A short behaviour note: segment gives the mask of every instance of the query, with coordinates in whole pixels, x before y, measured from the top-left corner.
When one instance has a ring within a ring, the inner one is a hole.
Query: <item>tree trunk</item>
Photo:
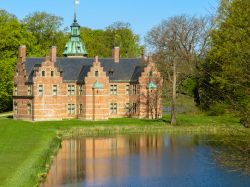
[[[176,62],[174,58],[173,65],[173,74],[172,89],[172,96],[171,111],[171,125],[175,125],[177,124],[176,117],[176,87],[177,77],[176,66]]]

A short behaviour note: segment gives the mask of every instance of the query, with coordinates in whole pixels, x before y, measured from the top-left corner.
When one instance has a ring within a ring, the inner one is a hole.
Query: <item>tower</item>
[[[88,54],[84,44],[80,37],[80,26],[77,21],[76,16],[76,5],[79,4],[79,0],[75,0],[75,5],[74,20],[71,26],[71,30],[70,37],[69,41],[66,44],[64,50],[63,55],[67,57],[86,57],[87,55]]]

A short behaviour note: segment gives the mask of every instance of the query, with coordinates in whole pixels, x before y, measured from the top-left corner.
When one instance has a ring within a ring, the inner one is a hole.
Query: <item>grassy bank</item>
[[[236,118],[228,116],[223,116],[215,117],[199,115],[194,116],[190,115],[179,115],[178,118],[179,126],[173,127],[169,125],[169,117],[167,116],[162,120],[158,120],[154,121],[150,120],[128,119],[113,119],[106,121],[98,122],[94,122],[74,120],[70,120],[50,122],[36,122],[36,123],[20,121],[15,121],[11,119],[4,118],[0,118],[0,186],[33,186],[37,184],[49,167],[49,163],[52,159],[51,155],[55,154],[59,147],[61,138],[67,138],[79,136],[93,135],[105,135],[117,133],[123,134],[132,133],[164,132],[169,133],[178,133],[217,134],[240,133],[242,132],[250,134],[249,130],[244,128],[239,124],[239,120]]]

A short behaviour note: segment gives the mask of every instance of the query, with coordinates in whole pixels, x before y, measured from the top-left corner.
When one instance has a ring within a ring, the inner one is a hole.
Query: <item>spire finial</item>
[[[74,6],[75,4],[74,9],[74,22],[77,22],[76,15],[77,6],[80,2],[80,0],[74,0]]]

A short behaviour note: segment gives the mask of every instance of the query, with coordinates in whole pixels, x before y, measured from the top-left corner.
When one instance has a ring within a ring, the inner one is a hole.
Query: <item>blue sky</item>
[[[78,21],[80,25],[96,29],[102,29],[116,21],[122,21],[130,23],[134,32],[141,35],[141,39],[154,26],[160,23],[162,20],[172,16],[184,14],[201,16],[202,15],[210,14],[210,12],[214,12],[217,6],[218,0],[80,0],[80,3],[78,7]],[[73,0],[4,0],[0,0],[0,8],[16,15],[20,19],[24,18],[27,15],[35,11],[44,11],[60,16],[64,19],[65,26],[68,26],[72,23],[74,8]]]

